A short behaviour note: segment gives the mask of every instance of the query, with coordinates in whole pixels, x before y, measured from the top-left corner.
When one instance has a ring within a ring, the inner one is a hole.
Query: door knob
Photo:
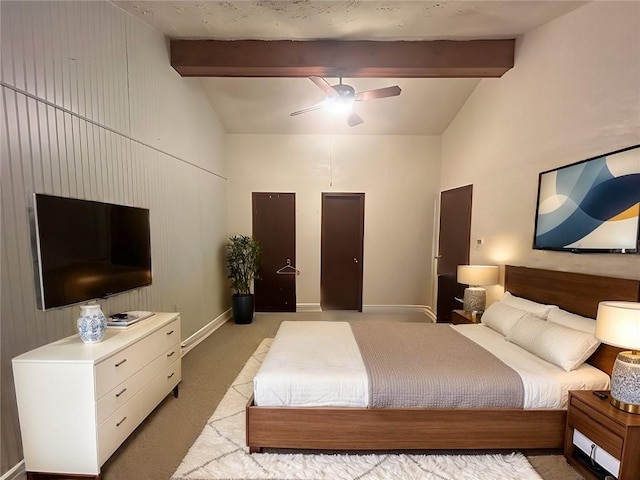
[[[353,259],[353,262],[357,264],[358,262],[358,260],[355,256]]]

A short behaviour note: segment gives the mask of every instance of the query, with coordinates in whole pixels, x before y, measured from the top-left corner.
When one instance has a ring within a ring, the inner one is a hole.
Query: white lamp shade
[[[478,286],[494,285],[498,283],[499,279],[499,266],[479,265],[459,265],[457,268],[457,282],[463,284]]]
[[[640,303],[633,302],[611,301],[599,302],[596,320],[596,324],[595,337],[605,343],[613,346],[635,350],[640,350]]]

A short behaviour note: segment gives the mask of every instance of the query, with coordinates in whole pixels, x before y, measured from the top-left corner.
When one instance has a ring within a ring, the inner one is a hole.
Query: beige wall
[[[514,264],[640,279],[640,255],[576,254],[532,250],[532,244],[539,172],[640,143],[640,2],[593,2],[527,34],[517,42],[515,67],[501,78],[482,81],[442,137],[442,189],[473,183],[472,244],[471,263]],[[486,241],[480,250],[472,245],[478,237]]]
[[[226,184],[222,144],[224,132],[197,79],[182,79],[169,65],[166,38],[108,2],[4,2],[0,4],[2,81],[0,100],[2,129],[1,146],[2,271],[1,292],[1,445],[0,476],[21,461],[22,457],[10,359],[23,352],[75,333],[79,308],[74,306],[43,312],[36,308],[27,208],[33,191],[150,208],[153,285],[98,302],[107,314],[128,310],[181,311],[184,339],[228,309],[229,293],[224,271],[222,250],[226,237]]]
[[[364,272],[363,305],[431,305],[431,245],[434,203],[438,193],[440,145],[438,137],[409,136],[283,135],[227,135],[225,142],[229,181],[228,198],[229,234],[251,234],[251,191],[296,192],[296,230],[297,266],[301,273],[297,278],[297,303],[320,304],[320,252],[321,192],[365,192]]]

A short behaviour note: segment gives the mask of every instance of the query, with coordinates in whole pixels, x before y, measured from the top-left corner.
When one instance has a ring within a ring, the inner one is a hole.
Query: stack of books
[[[153,312],[145,311],[129,311],[111,315],[107,320],[107,326],[115,328],[126,328],[155,314]]]

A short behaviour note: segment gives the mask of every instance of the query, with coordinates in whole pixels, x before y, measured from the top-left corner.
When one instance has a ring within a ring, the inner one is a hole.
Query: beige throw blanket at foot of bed
[[[522,408],[524,404],[524,388],[520,375],[489,352],[447,325],[391,322],[352,322],[351,326],[362,355],[369,378],[370,406],[378,408],[402,407],[465,408],[482,408],[503,407]]]

